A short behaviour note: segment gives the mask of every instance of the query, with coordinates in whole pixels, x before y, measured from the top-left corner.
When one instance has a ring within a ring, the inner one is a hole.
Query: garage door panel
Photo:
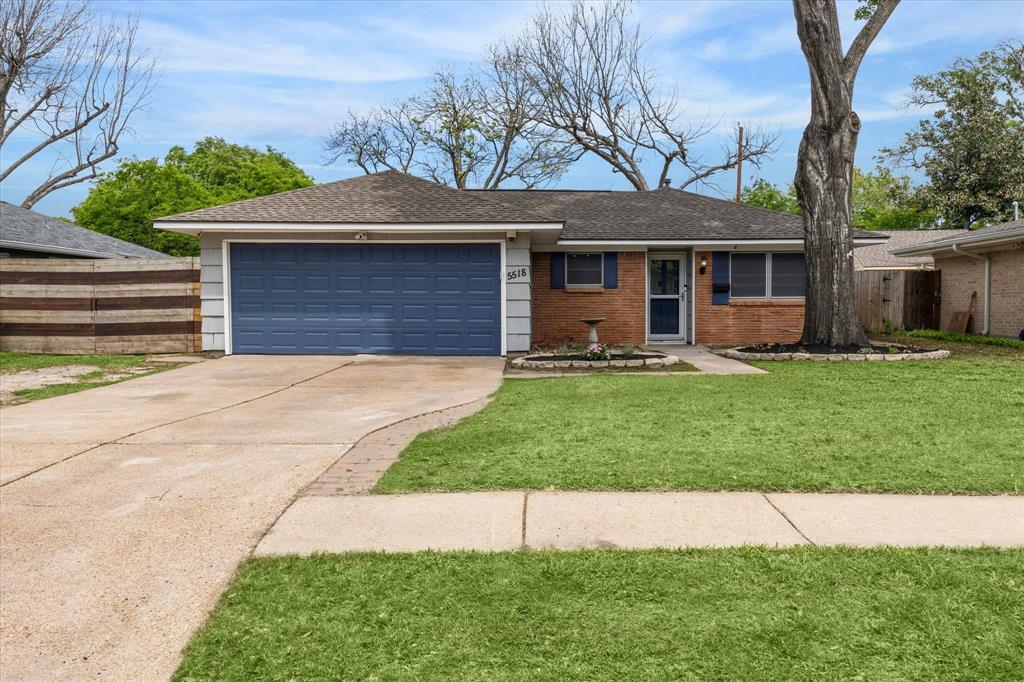
[[[237,353],[317,353],[500,354],[501,343],[500,294],[500,247],[496,244],[232,244],[231,249],[232,347]]]

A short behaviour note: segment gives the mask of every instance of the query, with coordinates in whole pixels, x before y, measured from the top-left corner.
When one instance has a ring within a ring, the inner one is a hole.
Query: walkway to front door
[[[648,338],[652,341],[670,341],[687,342],[687,326],[688,256],[684,253],[651,253],[648,259]]]

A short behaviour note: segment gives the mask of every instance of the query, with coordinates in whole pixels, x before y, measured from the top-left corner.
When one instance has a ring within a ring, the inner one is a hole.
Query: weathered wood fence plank
[[[0,261],[0,349],[31,352],[62,353],[175,353],[201,351],[201,320],[198,258],[152,260],[12,259]]]
[[[856,281],[859,317],[864,327],[873,332],[887,329],[915,329],[928,328],[937,329],[939,325],[940,279],[941,273],[937,271],[867,270],[856,272]]]

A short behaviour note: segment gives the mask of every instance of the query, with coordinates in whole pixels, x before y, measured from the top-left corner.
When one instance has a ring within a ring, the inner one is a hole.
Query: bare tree
[[[56,156],[46,179],[23,199],[22,206],[29,208],[49,193],[97,177],[100,164],[118,154],[120,136],[126,132],[131,115],[146,103],[152,90],[154,62],[136,48],[137,22],[133,19],[121,20],[100,16],[88,2],[59,2],[55,0],[0,0],[0,151],[8,151],[12,136],[21,131],[31,140],[29,149],[0,167],[1,182],[30,159],[47,152]]]
[[[478,71],[461,78],[448,69],[438,69],[425,91],[409,99],[380,108],[365,116],[352,113],[329,134],[324,145],[330,162],[344,157],[367,173],[387,169],[420,173],[436,181],[464,188],[472,186],[493,190],[513,180],[528,188],[546,185],[560,177],[580,153],[565,136],[540,125],[527,114],[534,105],[535,94],[519,79],[520,71],[505,68],[495,53]]]
[[[411,171],[418,150],[420,138],[420,128],[409,102],[399,102],[378,108],[365,115],[359,115],[350,110],[345,121],[337,123],[324,142],[328,162],[333,162],[344,156],[351,163],[355,163],[367,174],[389,169],[407,173]]]
[[[686,177],[675,185],[681,188],[707,180],[719,172],[736,166],[739,148],[735,138],[724,146],[722,156],[711,161],[693,152],[693,145],[713,132],[718,124],[707,119],[695,124],[684,124],[675,92],[660,94],[658,73],[643,61],[644,40],[629,19],[630,4],[623,0],[598,5],[576,0],[563,13],[549,6],[542,7],[524,33],[500,46],[508,64],[523,70],[522,78],[538,93],[531,113],[540,124],[567,134],[581,150],[596,155],[625,177],[637,191],[653,188],[643,168],[647,156],[655,157],[660,167],[655,187],[667,183],[674,167],[685,169]],[[773,151],[778,136],[755,127],[748,132],[743,147],[744,160],[756,166]]]
[[[804,225],[807,274],[803,343],[834,346],[865,345],[868,340],[858,318],[854,276],[851,225],[851,197],[854,156],[861,123],[852,106],[854,84],[859,67],[870,45],[898,4],[900,0],[863,0],[856,16],[867,20],[844,55],[835,0],[793,0],[799,38],[810,71],[811,91],[811,118],[804,132],[799,149],[795,185]]]

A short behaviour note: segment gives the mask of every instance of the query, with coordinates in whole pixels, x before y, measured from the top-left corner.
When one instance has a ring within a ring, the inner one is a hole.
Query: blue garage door
[[[437,355],[501,355],[500,249],[498,244],[238,244],[231,244],[231,300],[232,350],[237,353],[305,354],[383,353]]]

